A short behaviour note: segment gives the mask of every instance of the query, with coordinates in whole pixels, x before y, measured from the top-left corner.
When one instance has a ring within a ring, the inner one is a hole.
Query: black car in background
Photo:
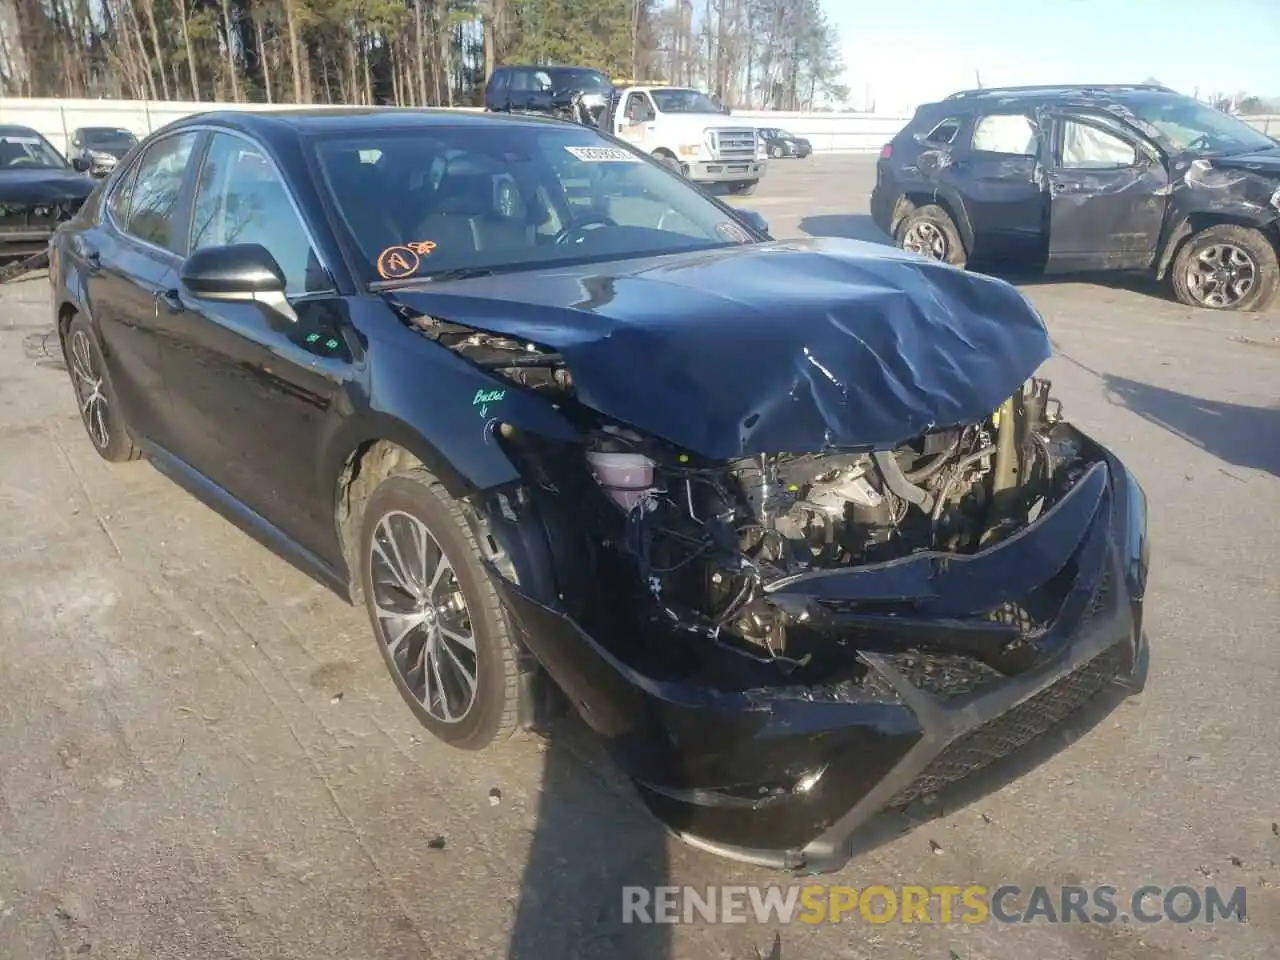
[[[576,66],[513,65],[497,67],[487,81],[484,97],[484,109],[493,112],[550,112],[557,102],[576,92],[581,92],[584,105],[594,119],[598,119],[613,91],[613,85],[608,75],[598,69]]]
[[[74,169],[49,141],[32,128],[14,125],[0,125],[0,261],[17,256],[26,257],[44,251],[56,226],[73,215],[96,186],[95,181]]]
[[[475,750],[532,723],[557,688],[603,739],[650,809],[681,837],[712,851],[788,869],[829,870],[851,855],[846,840],[881,810],[907,808],[1064,723],[1095,696],[1142,687],[1147,650],[1141,627],[1147,565],[1145,496],[1115,456],[1069,425],[1036,372],[1051,351],[1042,318],[1012,285],[878,245],[838,239],[770,240],[761,223],[591,127],[513,115],[333,110],[193,115],[151,135],[51,244],[52,311],[87,435],[107,461],[143,457],[344,598],[363,604],[392,681],[415,716],[443,742]]]
[[[1168,281],[1180,302],[1209,309],[1264,310],[1280,284],[1280,145],[1242,121],[1165,88],[1150,85],[990,88],[964,91],[918,109],[913,119],[881,152],[870,208],[875,222],[907,250],[955,265],[1027,268],[1052,273],[1122,270],[1142,271]]]
[[[769,157],[776,159],[788,157],[803,158],[812,154],[812,147],[810,141],[805,138],[796,136],[780,128],[762,127],[758,130],[765,143]]]
[[[137,138],[129,129],[116,127],[82,127],[73,131],[69,140],[69,159],[75,168],[99,177],[108,174],[133,146],[137,144]]]

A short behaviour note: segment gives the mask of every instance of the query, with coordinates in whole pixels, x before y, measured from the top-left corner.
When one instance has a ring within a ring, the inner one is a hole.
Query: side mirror
[[[81,156],[77,156],[71,159],[71,164],[74,170],[82,173],[90,171],[90,164],[89,160]]]
[[[739,208],[737,211],[739,218],[755,230],[766,235],[769,233],[769,225],[766,219],[756,210],[744,208]]]
[[[258,302],[295,321],[296,317],[285,295],[286,279],[277,261],[262,245],[249,243],[206,248],[191,254],[183,264],[180,271],[182,284],[195,298],[212,301],[231,302]]]

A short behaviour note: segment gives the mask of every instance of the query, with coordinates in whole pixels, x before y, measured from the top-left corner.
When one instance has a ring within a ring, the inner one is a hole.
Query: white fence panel
[[[0,123],[20,124],[36,129],[58,147],[65,151],[70,132],[79,127],[99,125],[125,127],[141,137],[170,122],[202,111],[217,110],[261,111],[287,107],[291,109],[332,109],[324,105],[280,105],[162,101],[82,100],[0,98]],[[855,113],[810,113],[771,111],[735,111],[731,118],[761,126],[781,127],[812,142],[815,152],[868,152],[877,150],[908,122],[908,116]],[[1272,115],[1242,118],[1269,136],[1280,137],[1280,116]],[[455,108],[474,112],[477,108]]]
[[[199,112],[217,110],[261,111],[295,106],[235,103],[206,103],[165,101],[82,100],[0,98],[0,123],[21,124],[35,129],[64,151],[71,132],[82,126],[114,126],[126,128],[141,137],[168,123]],[[809,139],[817,152],[877,150],[904,125],[906,117],[863,114],[831,114],[739,111],[731,119],[761,126],[778,126]],[[299,109],[333,109],[325,105],[299,105]],[[479,108],[455,108],[473,112]]]

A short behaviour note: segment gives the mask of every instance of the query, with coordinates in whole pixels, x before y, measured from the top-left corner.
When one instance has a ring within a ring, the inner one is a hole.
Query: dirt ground
[[[715,858],[667,840],[577,723],[563,722],[550,739],[520,738],[482,755],[456,753],[425,738],[385,675],[362,611],[345,606],[143,464],[108,467],[85,439],[50,330],[47,281],[42,276],[0,287],[0,959],[84,957],[193,960],[434,958],[751,960],[771,955],[789,960],[1259,958],[1280,956],[1280,430],[1280,316],[1228,317],[1182,308],[1141,285],[1054,283],[1025,288],[1046,316],[1057,350],[1047,369],[1071,419],[1120,452],[1150,497],[1153,566],[1146,621],[1154,651],[1148,688],[1073,745],[1003,789],[862,856],[831,881],[852,884],[1086,884],[1247,887],[1247,923],[1071,925],[690,925],[641,927],[621,924],[621,885],[786,883],[788,878]],[[872,165],[861,157],[776,162],[751,203],[781,236],[832,234],[877,239],[866,213]]]

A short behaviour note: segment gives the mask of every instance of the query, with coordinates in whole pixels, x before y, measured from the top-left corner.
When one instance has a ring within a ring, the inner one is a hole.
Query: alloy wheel
[[[106,450],[112,440],[108,424],[108,402],[103,390],[103,378],[97,369],[92,348],[87,335],[80,329],[72,333],[69,348],[69,361],[83,422],[91,439],[100,450]]]
[[[1187,266],[1187,290],[1195,301],[1204,306],[1219,309],[1233,307],[1241,303],[1255,287],[1258,274],[1257,266],[1252,256],[1241,247],[1226,243],[1217,243],[1200,250]]]
[[[468,714],[477,699],[478,667],[476,639],[467,603],[453,567],[437,541],[420,519],[399,510],[385,514],[375,526],[370,548],[370,572],[379,636],[406,687],[432,718],[446,724],[460,723]]]
[[[904,234],[902,244],[904,250],[941,261],[946,259],[946,239],[941,229],[932,223],[925,221],[921,221],[911,225]]]

